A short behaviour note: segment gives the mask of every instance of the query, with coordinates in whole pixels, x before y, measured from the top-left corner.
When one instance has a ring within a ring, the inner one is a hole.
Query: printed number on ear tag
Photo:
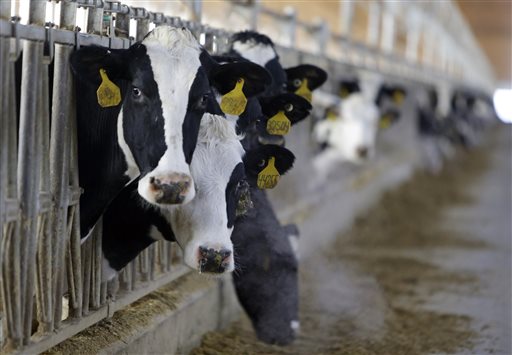
[[[97,90],[97,96],[98,104],[102,107],[108,107],[117,106],[121,101],[121,93],[119,87],[109,79],[105,70],[101,68],[99,71],[102,81],[100,85]]]
[[[275,187],[279,181],[280,175],[275,166],[275,157],[271,157],[268,162],[268,165],[258,174],[257,185],[259,189],[271,189]]]
[[[244,79],[240,78],[236,83],[235,88],[229,92],[222,96],[220,107],[224,113],[232,115],[239,115],[243,113],[245,109],[247,103],[247,99],[243,91]]]
[[[380,120],[379,122],[379,126],[381,129],[385,129],[389,127],[391,124],[392,119],[391,118],[389,115],[383,115]]]
[[[305,78],[302,82],[300,86],[294,93],[304,98],[310,102],[311,102],[312,98],[312,94],[307,85],[308,84],[308,80]]]
[[[266,128],[268,133],[272,135],[284,135],[288,134],[291,126],[291,122],[284,113],[283,111],[279,111],[278,113],[268,120]]]
[[[404,95],[401,91],[397,90],[393,92],[393,102],[398,105],[401,105],[403,103],[404,99]]]

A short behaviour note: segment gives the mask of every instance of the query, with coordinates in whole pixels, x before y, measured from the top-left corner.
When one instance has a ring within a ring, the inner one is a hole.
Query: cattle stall
[[[182,263],[181,250],[173,243],[159,241],[148,248],[111,281],[102,281],[101,228],[95,228],[90,238],[81,245],[78,202],[81,194],[77,168],[77,143],[73,81],[68,58],[75,49],[91,45],[113,48],[127,48],[155,26],[166,25],[189,28],[210,53],[224,53],[230,33],[227,29],[217,29],[201,24],[200,8],[194,8],[194,22],[137,7],[131,7],[116,1],[88,0],[30,0],[26,24],[17,16],[11,17],[13,1],[0,1],[0,108],[1,112],[0,133],[0,350],[6,354],[42,352],[106,318],[142,297],[190,272]],[[283,15],[264,8],[235,2],[236,11],[248,12],[253,30],[258,28],[258,19],[266,17],[285,29],[284,38],[277,47],[283,63],[290,66],[306,62],[318,65],[330,74],[324,89],[334,91],[336,78],[356,69],[364,72],[377,73],[409,83],[428,83],[441,87],[448,87],[474,80],[491,87],[485,64],[476,55],[473,62],[461,51],[452,54],[445,43],[437,54],[431,33],[429,49],[418,56],[420,30],[407,31],[405,55],[397,55],[394,49],[395,30],[391,8],[383,8],[373,0],[368,23],[370,45],[360,43],[350,38],[351,2],[345,2],[344,33],[334,35],[322,24],[301,22],[292,14]],[[359,186],[378,172],[358,169],[341,171],[330,179],[351,181],[349,185],[313,194],[302,187],[316,148],[312,141],[310,123],[304,123],[287,138],[300,163],[285,186],[281,186],[271,195],[282,220],[301,223],[308,211],[326,196],[347,188],[352,191],[351,199],[356,199]],[[380,169],[390,166],[396,157],[416,144],[412,120],[404,121],[398,131],[384,136],[384,150],[400,152],[388,160],[380,160]],[[308,51],[298,46],[296,37],[299,31],[317,45]],[[417,161],[412,152],[402,162],[406,161],[405,174]],[[87,13],[85,28],[77,27],[77,15]],[[54,17],[58,7],[59,19],[47,20],[48,8]],[[380,43],[377,34],[381,17],[383,35]]]

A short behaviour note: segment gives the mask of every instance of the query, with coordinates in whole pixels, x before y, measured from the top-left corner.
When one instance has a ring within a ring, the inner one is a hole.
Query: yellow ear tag
[[[288,134],[291,126],[291,122],[284,113],[283,111],[280,111],[268,120],[266,128],[268,133],[272,135],[284,135]]]
[[[404,99],[404,95],[401,91],[397,90],[393,92],[393,102],[398,105],[401,105],[403,103]]]
[[[382,116],[381,117],[379,123],[379,128],[382,129],[387,129],[391,124],[392,119],[391,119],[390,115],[386,114]]]
[[[102,107],[108,107],[117,106],[121,101],[121,93],[119,87],[109,79],[105,70],[101,68],[99,71],[102,81],[100,85],[97,90],[97,96],[98,104]]]
[[[338,117],[335,111],[333,110],[328,110],[326,117],[328,119],[326,120],[335,121],[339,118]]]
[[[298,89],[294,93],[304,98],[309,102],[313,101],[312,100],[312,94],[307,85],[308,83],[308,81],[305,77],[302,82]]]
[[[342,98],[346,98],[349,94],[349,92],[347,88],[343,86],[343,88],[342,86],[339,92],[339,96]]]
[[[244,79],[240,77],[237,81],[234,89],[222,96],[220,107],[224,113],[232,115],[239,115],[243,113],[245,109],[247,103],[247,99],[243,91]]]
[[[279,181],[280,175],[275,166],[275,157],[271,157],[268,162],[268,165],[258,174],[257,185],[259,189],[271,189],[275,187]]]

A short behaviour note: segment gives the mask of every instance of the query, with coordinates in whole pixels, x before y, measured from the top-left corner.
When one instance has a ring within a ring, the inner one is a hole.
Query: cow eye
[[[293,105],[289,103],[284,106],[286,112],[291,112],[293,109]]]
[[[302,81],[299,79],[294,79],[293,83],[295,87],[299,87],[301,85]]]
[[[206,104],[209,99],[210,96],[209,93],[205,93],[202,97],[201,99],[201,103],[204,104]]]
[[[266,160],[264,159],[262,159],[258,164],[259,167],[264,167],[266,164]]]
[[[132,90],[132,95],[136,98],[140,98],[142,94],[141,90],[139,88],[135,87],[133,87]]]

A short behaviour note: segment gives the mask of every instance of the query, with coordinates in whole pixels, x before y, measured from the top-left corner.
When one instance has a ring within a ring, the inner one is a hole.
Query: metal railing
[[[30,0],[27,24],[22,24],[19,17],[11,17],[11,1],[0,1],[0,232],[0,348],[2,353],[31,353],[43,351],[107,317],[111,317],[114,312],[163,285],[187,273],[179,249],[172,243],[158,242],[146,250],[111,282],[102,282],[101,228],[96,228],[86,243],[80,244],[78,200],[81,193],[78,180],[74,89],[68,59],[72,51],[80,46],[97,45],[115,48],[126,48],[144,36],[153,25],[187,26],[210,52],[224,52],[230,32],[139,8],[127,6],[115,1],[88,0],[60,1]],[[300,27],[317,39],[318,46],[309,53],[292,48],[281,48],[295,53],[297,57],[312,56],[325,62],[329,68],[338,68],[343,65],[378,71],[386,75],[424,82],[448,81],[456,82],[462,79],[448,66],[435,69],[420,63],[413,49],[417,41],[413,34],[408,40],[407,55],[398,56],[390,51],[393,42],[389,36],[377,47],[376,33],[379,27],[373,22],[369,27],[369,45],[355,42],[344,35],[331,35],[324,25],[301,23],[291,13],[278,15],[263,8],[256,2],[254,11],[271,16],[292,29],[289,44],[294,45],[295,32]],[[335,41],[343,52],[338,59],[328,58],[325,54],[329,41]],[[59,7],[58,27],[44,16],[48,5]],[[87,27],[82,29],[77,28],[77,11],[87,11]],[[195,8],[197,21],[201,14],[201,6]],[[375,19],[382,17],[373,9]],[[252,25],[257,26],[259,14]],[[335,74],[330,85],[334,87]],[[343,21],[351,22],[348,15]],[[135,38],[129,36],[131,28]]]

